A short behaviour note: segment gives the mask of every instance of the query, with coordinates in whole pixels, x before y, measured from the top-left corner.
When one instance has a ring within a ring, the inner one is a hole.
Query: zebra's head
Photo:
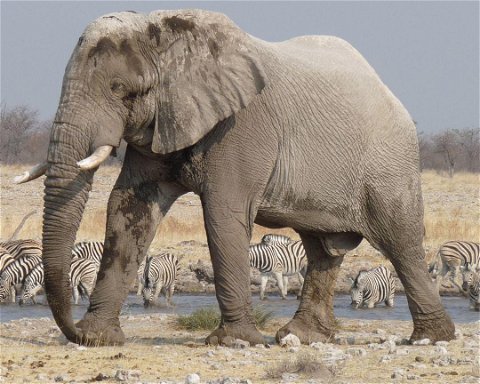
[[[351,301],[351,306],[357,309],[362,305],[363,301],[364,290],[364,286],[362,281],[363,274],[364,276],[365,271],[360,271],[355,280],[351,279],[352,283],[351,290],[350,289]]]
[[[0,278],[0,302],[4,301],[10,294],[10,285],[8,279]]]
[[[24,283],[21,296],[19,302],[20,305],[22,305],[28,300],[35,296],[35,295],[42,287],[42,285],[32,280],[27,278]]]
[[[144,302],[144,307],[147,308],[153,303],[154,289],[150,287],[145,286],[142,291],[142,294]]]
[[[465,265],[460,267],[462,272],[462,278],[463,282],[462,284],[462,288],[464,291],[468,291],[474,279],[474,275],[478,273],[480,273],[480,265],[475,266],[470,263],[467,262]]]

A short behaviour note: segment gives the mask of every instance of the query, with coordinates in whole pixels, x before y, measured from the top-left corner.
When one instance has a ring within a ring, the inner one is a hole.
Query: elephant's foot
[[[240,339],[249,342],[251,346],[259,344],[266,344],[263,336],[256,328],[254,324],[236,323],[224,323],[207,337],[205,341],[207,345],[220,345],[231,346],[235,339]]]
[[[84,319],[80,320],[76,325],[78,330],[76,342],[81,345],[94,346],[108,346],[123,345],[125,342],[125,336],[120,326],[118,319],[114,321],[102,321],[92,318],[88,319],[87,314]]]
[[[455,328],[454,324],[448,315],[444,311],[440,311],[437,313],[427,315],[423,314],[416,314],[414,317],[414,329],[409,341],[411,342],[427,338],[433,343],[437,341],[449,341],[455,338]]]
[[[287,324],[277,331],[276,338],[277,343],[280,343],[281,339],[289,334],[293,334],[299,338],[302,344],[310,344],[313,342],[327,342],[331,341],[335,333],[334,330],[323,325],[318,320],[312,321],[300,316],[296,316]]]

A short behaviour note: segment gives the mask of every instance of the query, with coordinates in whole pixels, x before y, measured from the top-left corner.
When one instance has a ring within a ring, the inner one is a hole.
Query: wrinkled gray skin
[[[391,260],[405,288],[414,323],[413,339],[450,340],[454,335],[454,326],[444,309],[427,273],[422,244],[423,212],[415,128],[409,115],[356,50],[339,38],[318,36],[302,37],[279,43],[268,43],[247,35],[222,14],[191,10],[154,12],[146,16],[129,12],[107,15],[89,24],[74,50],[65,73],[60,103],[53,126],[48,154],[43,233],[43,245],[47,296],[56,322],[69,340],[82,344],[101,345],[123,344],[125,339],[119,323],[119,313],[138,268],[164,215],[179,196],[191,190],[200,195],[215,276],[216,292],[222,314],[222,325],[206,339],[209,344],[221,343],[227,335],[257,344],[265,341],[254,325],[250,295],[248,251],[253,222],[273,228],[292,227],[300,234],[309,259],[301,303],[293,319],[277,332],[277,339],[294,332],[304,343],[328,340],[334,333],[333,297],[335,282],[345,252],[355,247],[364,237]],[[101,145],[118,146],[122,138],[129,142],[123,168],[109,199],[104,255],[88,311],[78,324],[72,322],[68,276],[71,251],[95,171],[81,171],[75,164]]]

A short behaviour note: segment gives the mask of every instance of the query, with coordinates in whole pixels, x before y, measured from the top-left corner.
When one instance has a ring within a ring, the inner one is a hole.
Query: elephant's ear
[[[216,124],[246,107],[265,86],[266,82],[262,65],[258,58],[251,38],[235,26],[222,23],[206,24],[204,19],[200,22],[195,19],[183,19],[177,16],[162,19],[161,31],[155,37],[161,49],[159,66],[160,88],[157,97],[155,131],[152,143],[152,152],[163,154],[183,149],[194,144],[212,130]]]

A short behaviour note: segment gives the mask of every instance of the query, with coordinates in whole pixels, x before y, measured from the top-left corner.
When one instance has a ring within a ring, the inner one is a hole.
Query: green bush
[[[221,315],[218,309],[214,307],[209,307],[194,311],[192,314],[179,316],[177,321],[180,326],[190,331],[201,330],[213,330],[219,327]],[[262,306],[257,306],[252,309],[257,327],[262,328],[273,318],[273,312],[264,310]]]

